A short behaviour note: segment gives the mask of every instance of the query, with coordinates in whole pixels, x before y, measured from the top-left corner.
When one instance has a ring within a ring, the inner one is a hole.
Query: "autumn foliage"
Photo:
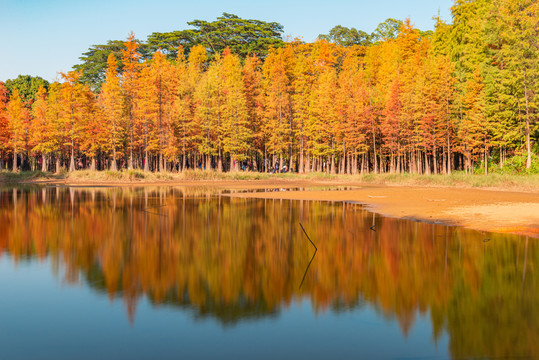
[[[374,172],[449,173],[456,169],[470,171],[480,163],[485,172],[493,158],[501,166],[509,154],[527,154],[529,167],[537,133],[538,93],[537,2],[523,0],[508,0],[492,3],[486,0],[458,1],[452,9],[454,24],[447,24],[439,20],[434,34],[423,33],[405,21],[395,36],[386,35],[371,45],[341,45],[323,40],[308,44],[295,40],[280,47],[270,47],[264,58],[254,56],[240,57],[227,47],[220,53],[212,53],[202,45],[190,47],[188,55],[180,45],[173,60],[158,49],[151,57],[142,57],[133,33],[125,42],[121,57],[109,56],[103,84],[97,93],[82,81],[80,72],[63,73],[63,83],[53,83],[46,92],[42,87],[32,104],[12,91],[8,102],[6,90],[0,86],[0,166],[11,163],[12,169],[29,168],[59,171],[62,166],[70,170],[83,168],[116,170],[137,168],[149,171],[181,171],[185,169],[277,171],[345,173]]]

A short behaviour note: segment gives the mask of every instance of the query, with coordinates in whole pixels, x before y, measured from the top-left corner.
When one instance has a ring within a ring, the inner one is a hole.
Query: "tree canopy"
[[[355,28],[349,28],[338,25],[330,30],[329,34],[325,35],[323,34],[319,35],[319,39],[324,40],[335,43],[342,46],[361,45],[370,45],[372,36],[362,30],[358,30]]]
[[[12,94],[14,90],[17,90],[19,95],[23,100],[27,102],[31,102],[35,100],[38,89],[42,86],[46,88],[49,86],[49,82],[38,76],[23,75],[19,75],[16,79],[10,79],[5,82],[5,85],[9,93]]]
[[[155,32],[149,35],[146,41],[136,40],[139,45],[138,51],[142,59],[150,59],[155,52],[159,50],[171,60],[176,58],[180,45],[187,55],[193,46],[200,45],[204,46],[211,59],[216,54],[221,54],[227,46],[232,53],[237,55],[242,59],[253,54],[262,58],[267,55],[269,47],[278,47],[284,44],[282,38],[283,26],[275,22],[266,22],[258,20],[240,18],[233,14],[224,13],[214,21],[196,20],[186,23],[194,29],[179,30],[168,32]],[[74,70],[82,71],[81,81],[88,84],[94,89],[100,89],[101,84],[104,80],[108,57],[112,52],[117,59],[121,59],[121,53],[125,48],[124,42],[119,40],[110,40],[105,44],[92,45],[80,58],[81,63],[74,66]],[[118,70],[122,72],[122,65],[120,61]]]

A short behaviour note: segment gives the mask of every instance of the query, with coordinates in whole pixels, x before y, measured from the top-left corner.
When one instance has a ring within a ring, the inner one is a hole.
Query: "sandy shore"
[[[333,191],[285,191],[261,193],[241,193],[233,196],[245,197],[332,201],[350,201],[364,204],[367,209],[387,216],[469,227],[478,230],[513,233],[539,238],[539,193],[526,193],[488,190],[468,189],[395,186],[374,186],[368,185],[355,190]]]
[[[45,184],[59,184],[71,186],[172,186],[205,187],[228,189],[259,189],[270,188],[288,190],[271,192],[237,193],[231,196],[261,198],[332,201],[350,201],[364,204],[368,210],[388,216],[469,227],[478,230],[521,234],[539,238],[539,191],[529,192],[514,192],[503,190],[487,190],[464,188],[385,185],[366,185],[354,182],[337,182],[305,180],[268,179],[270,180],[208,180],[139,182],[93,181],[60,181],[56,180],[31,182]],[[355,187],[350,190],[335,190],[329,191],[315,188],[328,186]],[[309,191],[296,190],[309,187]]]

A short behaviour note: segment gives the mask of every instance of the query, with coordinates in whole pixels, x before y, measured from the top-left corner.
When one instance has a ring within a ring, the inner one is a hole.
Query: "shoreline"
[[[364,206],[366,210],[382,215],[391,217],[452,226],[460,226],[481,231],[508,233],[539,238],[539,194],[535,193],[496,190],[406,186],[381,186],[371,185],[352,190],[316,191],[292,191],[261,193],[245,193],[233,194],[229,196],[248,198],[327,201],[341,201],[358,203]]]
[[[80,179],[32,179],[15,183],[4,183],[0,182],[0,186],[37,185],[87,187],[128,187],[169,186],[202,187],[245,190],[285,188],[291,190],[268,192],[233,193],[226,196],[246,198],[328,201],[347,201],[361,204],[368,210],[385,216],[455,226],[461,226],[481,231],[509,233],[539,238],[539,191],[535,190],[528,191],[498,188],[481,188],[435,185],[380,184],[349,180],[274,178],[257,180],[212,179],[190,180],[164,180],[120,181]],[[352,188],[347,190],[339,190],[315,189],[325,187],[341,187]],[[294,188],[315,188],[306,191]]]

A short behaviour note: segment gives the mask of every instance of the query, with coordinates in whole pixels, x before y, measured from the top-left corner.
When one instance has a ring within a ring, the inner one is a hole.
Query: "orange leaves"
[[[14,151],[17,152],[18,148],[21,147],[23,138],[25,134],[26,128],[28,124],[28,115],[27,110],[21,98],[17,89],[14,89],[6,108],[7,117],[10,131],[12,136],[11,139],[11,145]]]
[[[9,124],[6,111],[6,107],[8,99],[8,93],[6,88],[2,82],[0,82],[0,151],[6,149],[8,145],[10,137]],[[0,155],[0,161],[2,156]]]
[[[36,99],[33,105],[32,110],[33,119],[31,123],[31,141],[33,146],[33,150],[44,153],[49,151],[48,143],[51,135],[49,124],[47,117],[48,104],[47,103],[47,93],[44,87],[40,87],[37,92]]]
[[[117,61],[114,55],[111,53],[108,58],[108,67],[105,76],[105,81],[102,86],[102,90],[99,98],[102,111],[103,119],[100,123],[103,133],[100,137],[103,143],[104,150],[108,151],[112,151],[113,159],[112,169],[116,167],[116,153],[125,125],[124,108],[123,110],[124,100],[124,92],[121,85],[120,79],[117,72]]]
[[[481,149],[485,135],[489,128],[484,110],[485,108],[484,87],[482,76],[478,67],[471,77],[466,83],[466,92],[463,100],[465,108],[464,112],[464,116],[460,124],[459,131],[459,136],[462,141],[464,149],[467,153],[477,154]]]

